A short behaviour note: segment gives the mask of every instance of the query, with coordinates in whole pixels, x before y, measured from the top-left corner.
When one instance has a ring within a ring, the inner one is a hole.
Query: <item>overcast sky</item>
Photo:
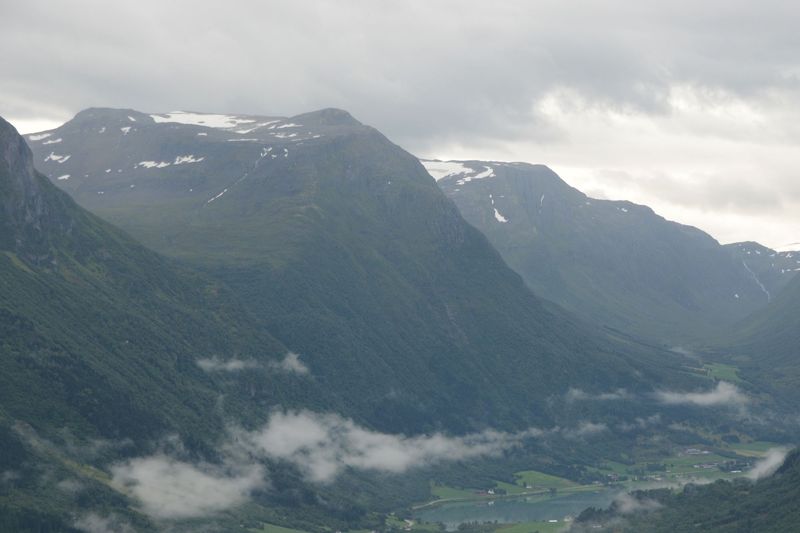
[[[800,3],[793,1],[523,1],[351,0],[313,1],[78,1],[0,0],[0,113],[25,133],[50,128],[89,106],[128,107],[151,112],[177,110],[288,115],[325,107],[341,107],[417,155],[435,158],[517,160],[548,164],[571,184],[596,197],[626,199],[650,205],[666,217],[703,228],[723,242],[757,240],[774,247],[800,241],[800,35]]]

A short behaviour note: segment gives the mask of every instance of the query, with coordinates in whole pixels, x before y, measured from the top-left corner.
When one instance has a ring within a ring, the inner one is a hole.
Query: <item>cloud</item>
[[[702,226],[724,241],[758,238],[774,245],[796,241],[800,194],[796,185],[797,153],[793,142],[800,132],[800,56],[793,26],[800,9],[791,1],[738,2],[673,0],[633,8],[623,0],[582,3],[578,14],[558,1],[505,0],[500,6],[474,0],[411,0],[386,4],[359,1],[214,4],[206,0],[161,2],[106,3],[89,0],[56,3],[28,0],[5,10],[0,21],[0,48],[16,52],[5,59],[0,88],[0,113],[26,129],[45,128],[89,106],[131,107],[152,112],[186,109],[252,114],[291,114],[332,106],[345,108],[417,155],[450,159],[512,159],[551,164],[577,187],[652,205],[668,217]],[[270,49],[270,68],[261,68],[263,49]],[[616,180],[614,172],[630,176],[633,181]],[[206,91],[185,91],[194,86],[207,87]]]
[[[7,470],[0,473],[0,484],[7,484],[17,480],[21,477],[18,471],[11,470]]]
[[[195,361],[201,368],[207,372],[238,372],[244,370],[260,368],[264,368],[279,372],[292,373],[300,375],[305,375],[309,373],[308,367],[300,360],[299,355],[293,352],[288,352],[282,361],[269,361],[264,363],[251,359],[241,359],[235,358],[224,360],[217,357],[205,358]]]
[[[210,358],[204,358],[196,361],[201,368],[207,372],[236,372],[248,369],[257,368],[260,366],[255,360],[244,360],[233,358],[234,359],[223,360],[216,357],[212,357]]]
[[[672,405],[692,405],[704,407],[725,406],[735,406],[740,407],[749,402],[748,397],[744,394],[734,385],[728,382],[720,381],[714,389],[708,392],[695,392],[659,391],[654,394],[656,400],[663,404]]]
[[[273,369],[289,373],[304,375],[309,373],[308,367],[301,361],[298,354],[293,352],[288,352],[284,358],[284,359],[279,362],[270,362],[269,366]]]
[[[76,494],[84,489],[84,485],[79,481],[75,479],[67,478],[58,482],[56,485],[57,488],[62,491],[71,494]]]
[[[255,455],[294,463],[312,481],[322,483],[330,482],[346,468],[393,473],[402,473],[413,467],[420,467],[443,461],[457,461],[483,456],[495,456],[522,443],[525,439],[540,436],[544,433],[534,428],[517,434],[489,430],[479,433],[457,437],[438,434],[415,436],[395,435],[376,432],[359,426],[352,421],[334,414],[319,414],[308,411],[275,412],[266,426],[256,432],[238,432],[236,440]]]
[[[222,464],[181,460],[173,456],[182,452],[180,442],[172,439],[166,443],[174,449],[173,454],[163,452],[118,463],[111,467],[113,484],[138,500],[144,512],[157,519],[168,520],[207,516],[245,503],[253,491],[267,487],[267,471],[263,464],[266,460],[287,462],[295,466],[309,482],[324,484],[332,482],[347,469],[396,474],[442,462],[467,460],[482,457],[495,457],[524,444],[527,440],[552,436],[570,439],[584,438],[609,430],[605,424],[583,422],[574,428],[543,430],[532,428],[517,432],[486,431],[460,436],[449,436],[441,433],[411,436],[382,433],[365,428],[342,416],[303,411],[274,411],[268,422],[258,430],[229,429],[228,440],[219,447]]]
[[[575,388],[570,388],[564,397],[568,403],[579,401],[609,401],[630,399],[632,395],[622,388],[609,392],[593,394],[585,392],[583,390]]]
[[[650,426],[659,425],[661,422],[661,414],[655,414],[648,417],[636,417],[632,423],[622,422],[617,425],[617,429],[624,432],[644,429]]]
[[[74,526],[78,529],[90,533],[134,533],[135,529],[130,524],[113,514],[104,516],[91,512],[83,515],[75,521]]]
[[[652,499],[642,499],[636,498],[627,493],[620,493],[614,500],[613,504],[617,511],[623,515],[644,512],[651,512],[662,507],[660,503]]]
[[[746,473],[747,477],[753,480],[758,480],[772,475],[783,464],[786,457],[790,450],[790,448],[778,447],[769,449],[764,457],[757,461],[751,469]]]
[[[577,439],[598,434],[608,431],[608,426],[603,423],[581,422],[576,428],[569,428],[561,430],[561,434],[566,438],[571,439]]]
[[[207,463],[192,464],[178,460],[165,454],[157,454],[152,456],[134,459],[114,465],[111,469],[113,483],[129,492],[141,503],[144,512],[157,519],[181,519],[205,516],[246,503],[253,490],[263,487],[265,483],[263,467],[255,463],[214,465]]]

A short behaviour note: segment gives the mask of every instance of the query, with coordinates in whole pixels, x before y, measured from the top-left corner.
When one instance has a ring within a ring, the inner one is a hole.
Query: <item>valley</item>
[[[782,0],[759,2],[536,2],[305,0],[281,2],[29,0],[3,3],[0,21],[0,533],[800,533],[800,183],[797,178],[800,95],[800,4]]]
[[[479,531],[561,531],[589,507],[606,508],[630,492],[740,478],[769,451],[798,437],[781,397],[746,353],[753,348],[727,331],[755,332],[782,305],[795,285],[793,252],[775,252],[751,243],[725,248],[703,232],[664,220],[642,205],[591,200],[544,167],[477,162],[422,162],[344,111],[330,109],[289,117],[172,112],[149,114],[127,109],[92,108],[51,132],[27,135],[30,155],[7,126],[4,141],[18,148],[3,175],[13,195],[3,222],[21,236],[4,242],[5,395],[0,404],[0,437],[20,454],[5,467],[31,483],[0,496],[10,515],[61,524],[76,505],[145,531],[202,527],[279,533],[332,531],[475,529]],[[42,472],[51,470],[73,493],[43,489]],[[67,382],[59,356],[67,346],[71,365],[84,365]],[[680,257],[662,268],[680,272],[667,280],[652,260]],[[477,186],[490,201],[472,204],[465,190]],[[33,225],[24,215],[32,206],[46,214]],[[641,264],[627,250],[658,244],[672,248],[640,250]],[[40,366],[33,373],[24,356],[35,353]],[[41,182],[44,194],[32,193],[28,184]],[[65,392],[42,401],[44,389]],[[53,183],[36,174],[31,163],[43,169]],[[515,226],[523,215],[531,226]]]

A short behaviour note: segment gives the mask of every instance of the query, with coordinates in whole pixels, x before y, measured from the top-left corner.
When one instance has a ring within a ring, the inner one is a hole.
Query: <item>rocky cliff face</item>
[[[14,253],[34,264],[43,265],[54,262],[56,258],[51,249],[52,240],[60,235],[69,234],[72,225],[69,218],[60,213],[63,202],[51,203],[45,199],[52,194],[52,185],[34,169],[31,152],[27,145],[11,124],[0,118],[0,250]]]

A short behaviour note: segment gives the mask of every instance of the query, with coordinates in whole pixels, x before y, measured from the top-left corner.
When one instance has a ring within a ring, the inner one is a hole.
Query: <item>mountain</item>
[[[488,427],[518,428],[554,422],[555,408],[546,399],[564,394],[571,386],[589,390],[650,389],[657,383],[690,384],[694,378],[684,371],[678,356],[608,335],[534,296],[479,232],[467,223],[415,158],[342,110],[329,109],[291,117],[229,116],[182,112],[150,115],[131,110],[88,109],[56,130],[27,136],[39,167],[83,206],[127,230],[151,248],[202,270],[227,284],[276,338],[290,349],[303,354],[319,386],[341,398],[343,411],[377,430],[413,433],[440,428],[460,432]]]
[[[266,418],[270,406],[337,406],[334,398],[321,399],[316,388],[298,387],[298,377],[250,369],[248,381],[233,383],[205,371],[197,363],[204,358],[239,358],[267,365],[283,359],[287,349],[267,333],[219,282],[178,266],[136,243],[131,237],[83,209],[34,169],[30,149],[11,125],[0,120],[0,370],[0,530],[66,531],[85,509],[114,509],[144,531],[150,522],[133,509],[127,493],[109,483],[108,463],[152,451],[164,438],[180,439],[185,453],[211,457],[228,424],[253,423]]]
[[[795,277],[787,287],[765,308],[760,310],[731,328],[727,335],[717,341],[718,351],[722,357],[738,367],[742,375],[772,391],[788,402],[787,406],[793,411],[800,396],[800,277]],[[800,256],[796,253],[789,253],[795,258]]]
[[[701,338],[714,329],[737,322],[768,303],[794,275],[797,269],[790,254],[780,254],[751,242],[724,246],[700,230],[663,219],[647,207],[629,202],[592,199],[568,185],[547,166],[486,161],[422,161],[467,221],[482,231],[511,267],[519,273],[534,292],[591,321],[646,338],[674,345]]]
[[[767,298],[768,303],[775,299],[788,284],[796,277],[796,273],[800,271],[800,251],[777,251],[754,242],[742,242],[725,245],[734,258],[741,263],[752,277],[757,282]]]
[[[800,453],[793,451],[774,475],[756,482],[740,479],[733,481],[720,481],[704,486],[688,485],[682,492],[674,493],[667,489],[636,493],[623,503],[613,506],[610,512],[600,512],[593,510],[583,513],[576,524],[569,531],[603,531],[649,533],[679,533],[700,531],[712,533],[754,532],[765,533],[780,533],[800,530],[800,508],[796,505],[800,498]]]

